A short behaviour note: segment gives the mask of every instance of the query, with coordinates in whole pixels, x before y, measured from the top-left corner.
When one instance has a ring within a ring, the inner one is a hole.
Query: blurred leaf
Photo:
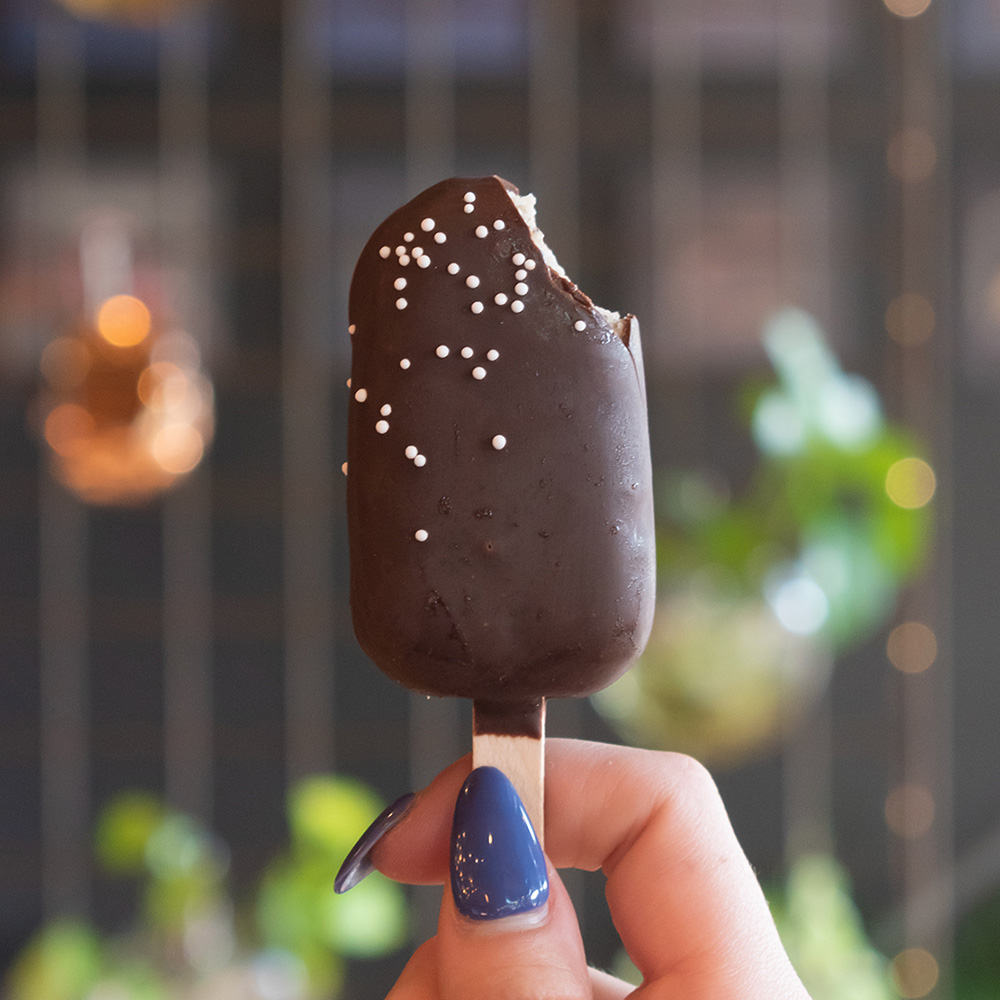
[[[318,775],[300,781],[291,791],[288,801],[289,821],[295,849],[315,850],[335,859],[338,866],[359,835],[381,810],[378,800],[366,786],[349,778]]]
[[[322,902],[322,916],[325,941],[345,955],[363,957],[373,957],[393,951],[404,943],[407,935],[407,912],[404,896],[399,886],[375,872],[347,894],[337,895],[329,888],[324,894]]]
[[[15,961],[7,976],[6,983],[9,1000],[84,1000],[99,977],[102,963],[102,948],[97,934],[87,924],[71,921],[59,921],[50,924],[31,940]]]
[[[151,836],[164,818],[164,808],[159,799],[148,793],[136,791],[119,794],[102,810],[98,819],[95,837],[95,845],[98,860],[108,871],[121,874],[138,874],[143,867],[147,845]]]
[[[769,902],[784,945],[812,1000],[899,1000],[891,984],[887,960],[871,946],[852,898],[846,874],[836,860],[824,855],[808,855],[795,861],[782,889],[769,893]]]

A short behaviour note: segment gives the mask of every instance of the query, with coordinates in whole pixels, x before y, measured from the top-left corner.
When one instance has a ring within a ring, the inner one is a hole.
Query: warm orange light
[[[59,391],[71,390],[82,384],[91,367],[91,354],[80,337],[58,337],[48,343],[43,351],[40,361],[41,371],[51,386]]]
[[[923,343],[931,337],[935,324],[935,313],[933,305],[926,296],[912,292],[905,292],[893,299],[887,308],[885,316],[885,327],[890,337],[900,345],[911,346]]]
[[[888,658],[894,667],[904,673],[913,674],[920,673],[928,669],[935,661],[938,649],[936,636],[932,629],[921,622],[912,621],[903,623],[894,628],[888,636],[886,650]]]
[[[204,440],[200,432],[189,424],[167,424],[158,431],[152,442],[151,451],[156,462],[168,473],[179,475],[192,471],[199,463],[204,453]]]
[[[164,409],[163,395],[165,386],[182,382],[186,388],[188,377],[181,368],[169,362],[159,361],[152,364],[141,372],[137,386],[138,396],[145,405],[154,409]]]
[[[99,308],[94,322],[99,333],[108,343],[118,347],[130,347],[138,345],[149,335],[152,323],[149,309],[142,301],[132,295],[117,295],[107,299]]]
[[[898,16],[905,18],[910,18],[915,17],[925,12],[930,5],[931,0],[884,0],[885,4],[889,11]]]
[[[893,833],[905,839],[916,839],[928,831],[933,823],[935,815],[935,803],[931,792],[924,786],[913,783],[904,783],[892,789],[886,799],[884,810],[886,824]]]
[[[937,984],[940,973],[938,962],[930,952],[922,948],[907,948],[895,956],[890,965],[893,982],[900,996],[906,1000],[917,1000],[928,995]]]
[[[886,492],[891,500],[899,506],[906,509],[916,509],[925,506],[932,498],[936,489],[936,479],[934,471],[928,463],[916,457],[909,457],[896,461],[888,470],[885,483]]]
[[[44,435],[47,442],[52,449],[59,454],[65,456],[76,452],[94,430],[94,420],[87,410],[77,404],[67,403],[54,407],[45,419]]]
[[[926,129],[915,126],[905,126],[893,134],[887,146],[887,162],[891,173],[903,182],[916,183],[927,179],[933,174],[937,161],[937,150],[933,137]]]

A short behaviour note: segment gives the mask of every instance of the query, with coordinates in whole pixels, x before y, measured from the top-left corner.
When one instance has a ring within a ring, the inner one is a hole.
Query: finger
[[[590,1000],[590,977],[574,909],[556,872],[548,866],[525,809],[508,778],[495,768],[483,767],[472,772],[458,795],[450,840],[450,880],[443,899],[438,926],[438,983],[442,1000],[526,1000],[532,998]]]
[[[670,977],[692,982],[705,977],[718,987],[720,997],[751,970],[765,970],[773,997],[806,997],[785,956],[758,883],[738,843],[712,780],[700,765],[684,756],[563,740],[547,742],[546,807],[546,848],[555,867],[602,868],[608,877],[607,894],[613,917],[630,955],[648,982]],[[449,805],[469,765],[465,758],[449,768],[418,796],[410,816],[375,848],[374,862],[384,873],[404,881],[433,882],[446,878]],[[745,998],[757,995],[746,990],[735,994]]]
[[[634,992],[634,986],[608,973],[591,967],[589,970],[593,1000],[623,1000]]]
[[[431,938],[418,947],[407,963],[397,981],[387,996],[385,1000],[439,1000],[437,985],[438,951],[436,938]]]
[[[737,840],[713,780],[702,766],[689,757],[617,747],[569,745],[558,750],[559,765],[547,790],[548,838],[554,862],[587,869],[602,868],[608,878],[606,892],[614,922],[630,956],[647,983],[637,996],[737,997],[800,998],[807,997],[785,954],[758,881]],[[656,984],[671,984],[663,993]]]
[[[570,900],[554,869],[550,869],[550,896],[540,912],[511,916],[488,922],[472,920],[458,912],[450,892],[446,888],[438,928],[438,981],[441,1000],[525,1000],[542,997],[558,1000],[589,1000],[592,996],[591,979],[575,914]]]

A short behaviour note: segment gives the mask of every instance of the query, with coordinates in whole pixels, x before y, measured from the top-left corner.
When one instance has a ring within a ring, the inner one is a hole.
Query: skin
[[[566,740],[549,740],[546,747],[546,844],[551,890],[547,906],[533,913],[491,921],[470,921],[456,912],[449,890],[444,892],[436,935],[415,951],[388,998],[395,1000],[651,1000],[809,1000],[782,947],[757,879],[738,843],[712,779],[701,765],[686,756]],[[448,876],[448,844],[454,801],[471,764],[466,756],[441,773],[416,799],[407,817],[376,846],[372,859],[382,872],[399,881],[415,884],[445,883]],[[600,971],[588,968],[574,911],[555,867],[604,871],[607,898],[614,924],[644,980],[638,989]]]

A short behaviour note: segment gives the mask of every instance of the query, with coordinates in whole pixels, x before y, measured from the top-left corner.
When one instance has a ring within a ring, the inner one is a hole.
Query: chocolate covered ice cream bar
[[[376,230],[359,258],[350,290],[351,371],[347,481],[352,613],[357,640],[380,669],[415,692],[474,699],[478,731],[530,734],[537,727],[538,707],[544,697],[588,695],[614,681],[636,658],[648,637],[654,605],[654,527],[646,404],[637,320],[601,310],[565,275],[534,225],[534,200],[498,177],[453,178],[435,185],[389,216]]]

